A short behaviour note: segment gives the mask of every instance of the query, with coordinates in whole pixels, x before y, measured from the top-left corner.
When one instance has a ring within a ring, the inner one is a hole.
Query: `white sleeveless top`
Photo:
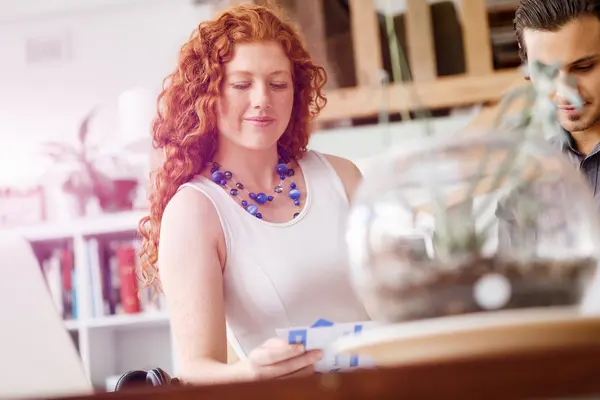
[[[250,351],[276,335],[276,329],[310,325],[320,318],[336,322],[364,321],[370,319],[350,284],[344,233],[349,206],[343,183],[331,165],[322,154],[309,150],[299,162],[306,182],[306,191],[303,210],[296,218],[284,223],[272,223],[256,218],[243,209],[234,198],[221,187],[204,176],[198,176],[181,187],[193,187],[206,195],[212,202],[219,216],[225,237],[226,259],[223,274],[228,341],[241,358],[245,357]]]

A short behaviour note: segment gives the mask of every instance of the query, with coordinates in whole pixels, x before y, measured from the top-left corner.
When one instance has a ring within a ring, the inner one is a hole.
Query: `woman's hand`
[[[321,350],[314,350],[306,351],[302,345],[298,344],[291,345],[281,338],[273,338],[268,340],[262,345],[252,351],[244,362],[248,370],[251,379],[271,379],[285,377],[293,377],[310,375],[314,373],[314,364],[322,358],[323,354]]]

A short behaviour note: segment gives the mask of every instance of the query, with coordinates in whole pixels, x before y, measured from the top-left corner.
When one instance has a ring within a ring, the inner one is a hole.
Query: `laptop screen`
[[[2,361],[0,365],[0,398],[63,396],[92,393],[92,387],[85,372],[75,345],[54,305],[38,262],[28,242],[14,234],[0,231],[0,328],[0,353]]]

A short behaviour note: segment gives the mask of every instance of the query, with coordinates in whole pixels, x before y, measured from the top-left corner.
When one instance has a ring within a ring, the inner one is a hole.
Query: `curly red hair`
[[[181,185],[203,171],[208,161],[212,159],[218,146],[216,106],[224,76],[224,65],[232,59],[235,43],[273,40],[279,42],[292,63],[292,76],[294,84],[294,103],[290,121],[278,144],[292,159],[300,159],[309,141],[311,122],[327,103],[322,91],[327,79],[326,71],[320,66],[314,64],[297,30],[277,12],[272,8],[245,3],[228,9],[215,19],[201,23],[181,49],[177,69],[165,78],[162,91],[158,97],[158,113],[153,125],[153,146],[163,150],[165,159],[155,176],[154,187],[150,195],[150,213],[139,221],[139,231],[143,239],[140,257],[142,278],[147,287],[158,281],[158,249],[161,221],[166,206]]]

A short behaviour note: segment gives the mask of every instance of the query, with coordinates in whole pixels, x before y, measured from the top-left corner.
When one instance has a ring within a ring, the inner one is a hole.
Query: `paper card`
[[[343,336],[350,335],[358,335],[373,324],[371,321],[351,323],[341,323],[337,324],[326,320],[320,319],[309,327],[296,327],[276,330],[277,336],[286,339],[290,344],[297,343],[303,344],[307,350],[318,349],[324,351],[324,357],[315,365],[317,372],[334,372],[359,367],[368,367],[373,366],[371,362],[363,357],[359,357],[354,355],[344,355],[335,353],[331,346],[334,341]]]

